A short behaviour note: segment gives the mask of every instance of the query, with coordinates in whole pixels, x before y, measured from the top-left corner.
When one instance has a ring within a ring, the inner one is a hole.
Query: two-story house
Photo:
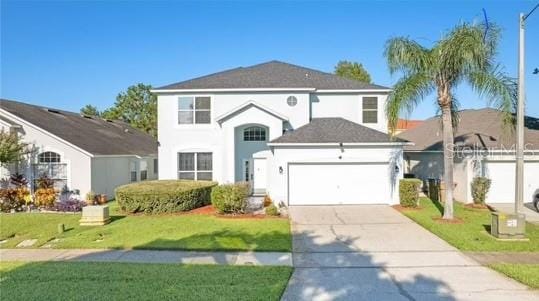
[[[386,99],[390,89],[386,87],[345,79],[332,74],[277,61],[246,67],[241,67],[161,87],[152,91],[158,95],[159,179],[179,179],[212,180],[222,183],[249,181],[255,195],[268,194],[274,202],[289,205],[376,204],[393,204],[398,202],[397,180],[402,177],[402,156],[404,141],[391,139],[387,132],[387,122],[384,112]]]

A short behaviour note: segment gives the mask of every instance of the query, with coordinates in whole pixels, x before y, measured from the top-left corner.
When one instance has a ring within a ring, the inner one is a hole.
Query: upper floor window
[[[41,163],[60,163],[61,159],[60,155],[57,153],[48,151],[40,154],[39,154],[38,158],[38,162]]]
[[[362,112],[362,117],[363,123],[378,123],[378,98],[376,97],[363,97]]]
[[[265,141],[266,139],[266,131],[264,128],[257,126],[253,126],[251,127],[245,128],[243,133],[244,139],[244,141]]]
[[[209,124],[211,120],[211,101],[210,97],[194,97],[191,96],[187,97],[179,97],[178,102],[178,124]]]

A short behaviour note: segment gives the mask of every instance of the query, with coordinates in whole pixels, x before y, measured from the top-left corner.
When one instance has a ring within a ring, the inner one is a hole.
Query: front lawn
[[[148,264],[65,262],[26,263],[1,262],[0,267],[0,288],[3,300],[177,300],[279,300],[286,286],[292,271],[291,267],[270,267],[224,266]]]
[[[181,215],[124,215],[118,212],[115,202],[110,204],[112,222],[106,226],[98,227],[82,227],[78,225],[80,214],[56,214],[34,213],[0,214],[0,240],[8,240],[0,245],[1,248],[12,248],[25,239],[39,239],[33,248],[39,247],[47,244],[54,248],[102,248],[125,249],[181,249],[185,250],[270,251],[291,251],[291,240],[289,220],[280,218],[250,219],[222,218],[214,216],[189,214]],[[57,226],[60,222],[64,224],[67,231],[62,234],[57,234]]]
[[[512,278],[535,289],[539,289],[539,264],[493,264],[488,266]]]
[[[461,203],[457,202],[454,203],[455,217],[459,218],[464,222],[460,224],[445,224],[433,219],[441,216],[442,209],[440,204],[434,202],[427,198],[421,198],[420,202],[421,210],[402,210],[404,214],[428,230],[432,232],[460,250],[467,251],[531,252],[539,251],[539,225],[527,223],[526,228],[526,235],[530,240],[527,242],[510,242],[498,241],[488,234],[490,230],[491,216],[490,211],[485,209],[474,209],[466,207]]]

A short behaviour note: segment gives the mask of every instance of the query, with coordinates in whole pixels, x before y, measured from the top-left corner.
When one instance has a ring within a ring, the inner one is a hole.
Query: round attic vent
[[[287,104],[290,106],[295,106],[297,103],[297,98],[294,96],[289,96],[287,99]]]

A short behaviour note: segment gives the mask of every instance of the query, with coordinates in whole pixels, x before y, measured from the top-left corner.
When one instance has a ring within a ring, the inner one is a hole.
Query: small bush
[[[417,207],[419,204],[419,192],[422,182],[421,180],[417,179],[401,179],[399,183],[399,190],[400,202],[401,206],[406,207]]]
[[[471,186],[471,190],[473,201],[476,204],[484,204],[485,202],[486,196],[490,188],[491,182],[491,180],[485,177],[475,177],[472,181]]]
[[[39,188],[35,191],[34,196],[35,204],[40,207],[43,207],[48,208],[53,207],[57,198],[57,194],[54,188]]]
[[[3,212],[9,212],[13,210],[19,211],[25,203],[24,199],[20,197],[22,188],[2,188],[0,191],[0,210]]]
[[[265,195],[263,201],[263,206],[266,207],[271,206],[269,205],[273,204],[273,202],[271,198],[269,197],[271,196]]]
[[[156,181],[145,181],[126,185],[118,187],[115,191],[115,197],[121,210],[131,213],[143,212],[147,214],[152,214],[178,212],[190,210],[210,204],[211,189],[217,184],[215,182],[207,181],[171,180],[158,180]]]
[[[278,208],[273,204],[272,204],[265,208],[265,211],[266,215],[271,216],[278,216],[280,214]]]
[[[56,203],[54,207],[56,211],[67,212],[78,212],[82,211],[82,207],[86,206],[86,202],[73,198],[69,198]]]
[[[247,203],[247,197],[249,196],[250,188],[248,183],[242,182],[241,183],[220,185],[213,188],[211,195],[211,203],[216,209],[219,213],[243,213],[246,207]]]

